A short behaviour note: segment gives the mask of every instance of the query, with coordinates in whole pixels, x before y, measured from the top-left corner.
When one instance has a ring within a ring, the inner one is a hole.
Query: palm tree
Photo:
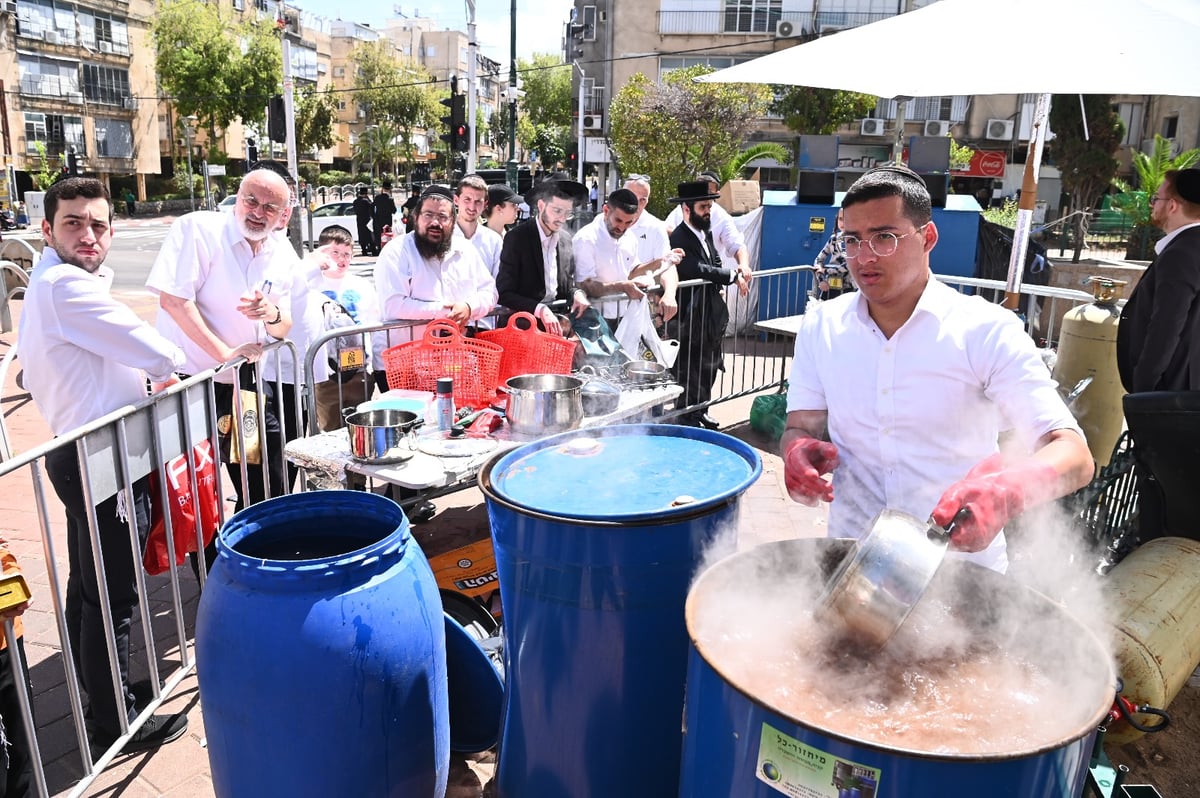
[[[360,134],[354,146],[353,157],[356,161],[362,163],[374,178],[376,167],[389,179],[394,172],[395,162],[404,155],[405,150],[401,140],[401,131],[390,122],[384,121],[368,127]]]
[[[1166,171],[1188,168],[1200,160],[1200,149],[1190,149],[1171,156],[1172,142],[1159,134],[1155,134],[1153,154],[1148,154],[1131,148],[1131,164],[1137,176],[1137,189],[1120,178],[1113,178],[1112,185],[1119,193],[1112,198],[1112,207],[1122,212],[1134,223],[1126,253],[1126,259],[1145,260],[1150,259],[1150,251],[1157,235],[1150,221],[1150,208],[1148,199],[1159,187]]]
[[[741,151],[735,156],[715,170],[720,178],[722,184],[732,179],[740,179],[744,168],[748,163],[761,158],[771,158],[780,163],[788,163],[791,159],[791,153],[783,146],[774,142],[763,142],[752,145]]]

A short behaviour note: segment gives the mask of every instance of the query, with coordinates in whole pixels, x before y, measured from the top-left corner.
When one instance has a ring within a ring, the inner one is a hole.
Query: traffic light
[[[469,149],[469,129],[466,123],[466,96],[458,94],[454,94],[440,101],[444,105],[449,106],[450,114],[441,118],[442,122],[447,125],[448,132],[440,136],[441,140],[447,142],[449,150],[453,152],[463,152]]]
[[[578,164],[579,148],[578,142],[571,142],[568,146],[567,158],[569,166],[574,167]]]
[[[247,154],[247,169],[252,165],[258,161],[258,152],[254,138],[246,138]]]
[[[281,95],[271,96],[268,105],[268,136],[271,141],[282,143],[286,143],[286,115],[284,99]]]

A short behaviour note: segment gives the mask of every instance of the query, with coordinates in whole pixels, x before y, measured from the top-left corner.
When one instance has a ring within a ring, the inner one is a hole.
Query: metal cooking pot
[[[534,374],[509,378],[502,390],[509,395],[506,408],[506,417],[513,431],[523,434],[547,434],[568,431],[579,427],[584,415],[582,396],[583,380],[575,376],[554,374]]]
[[[624,364],[623,371],[625,378],[634,383],[652,383],[661,381],[667,371],[666,367],[656,361],[634,360]]]
[[[410,434],[424,423],[414,412],[390,409],[382,409],[357,412],[347,411],[345,419],[349,437],[351,454],[357,460],[371,464],[381,464],[401,462],[412,457],[413,452],[408,440]]]
[[[941,563],[953,528],[969,511],[964,508],[946,528],[899,511],[884,509],[874,519],[868,535],[857,543],[854,553],[843,560],[828,582],[818,603],[822,612],[839,615],[855,641],[864,647],[882,648],[905,620],[925,591]]]
[[[588,377],[581,389],[583,409],[586,416],[601,416],[614,412],[619,404],[621,393],[620,389],[611,383],[596,377]],[[580,370],[591,369],[589,365]],[[594,374],[594,370],[590,373]]]

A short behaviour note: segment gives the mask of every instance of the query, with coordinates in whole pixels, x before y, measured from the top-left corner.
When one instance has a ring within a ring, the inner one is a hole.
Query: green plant
[[[973,149],[964,145],[960,145],[953,137],[948,135],[950,139],[950,170],[963,170],[968,168],[975,153]]]
[[[739,152],[732,158],[717,168],[717,173],[723,184],[729,180],[741,178],[743,171],[748,163],[761,158],[771,158],[782,164],[789,163],[791,159],[791,153],[783,146],[774,142],[761,142],[753,145]]]
[[[349,172],[338,170],[326,170],[321,173],[316,180],[316,184],[320,186],[338,186],[353,182],[353,177]]]
[[[34,147],[40,160],[40,166],[39,170],[33,173],[33,179],[36,186],[40,191],[45,191],[51,186],[56,178],[56,174],[50,171],[47,149],[44,143],[40,141],[34,141]]]
[[[1167,171],[1188,168],[1200,159],[1200,149],[1190,149],[1171,156],[1172,142],[1156,133],[1152,154],[1147,154],[1134,148],[1130,149],[1132,167],[1136,176],[1136,187],[1120,178],[1113,178],[1112,185],[1119,193],[1112,200],[1112,207],[1126,214],[1135,226],[1150,226],[1150,207],[1147,198],[1158,189]]]
[[[1005,227],[1011,229],[1015,229],[1018,210],[1018,202],[1014,199],[1007,199],[1000,207],[991,207],[983,211],[982,215],[985,220]]]

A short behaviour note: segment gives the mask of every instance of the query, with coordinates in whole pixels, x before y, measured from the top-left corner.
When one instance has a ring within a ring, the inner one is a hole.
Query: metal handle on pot
[[[950,537],[959,524],[968,519],[971,515],[971,509],[967,506],[963,506],[945,527],[939,526],[930,517],[926,531],[928,539],[936,543],[944,543],[948,544]]]

